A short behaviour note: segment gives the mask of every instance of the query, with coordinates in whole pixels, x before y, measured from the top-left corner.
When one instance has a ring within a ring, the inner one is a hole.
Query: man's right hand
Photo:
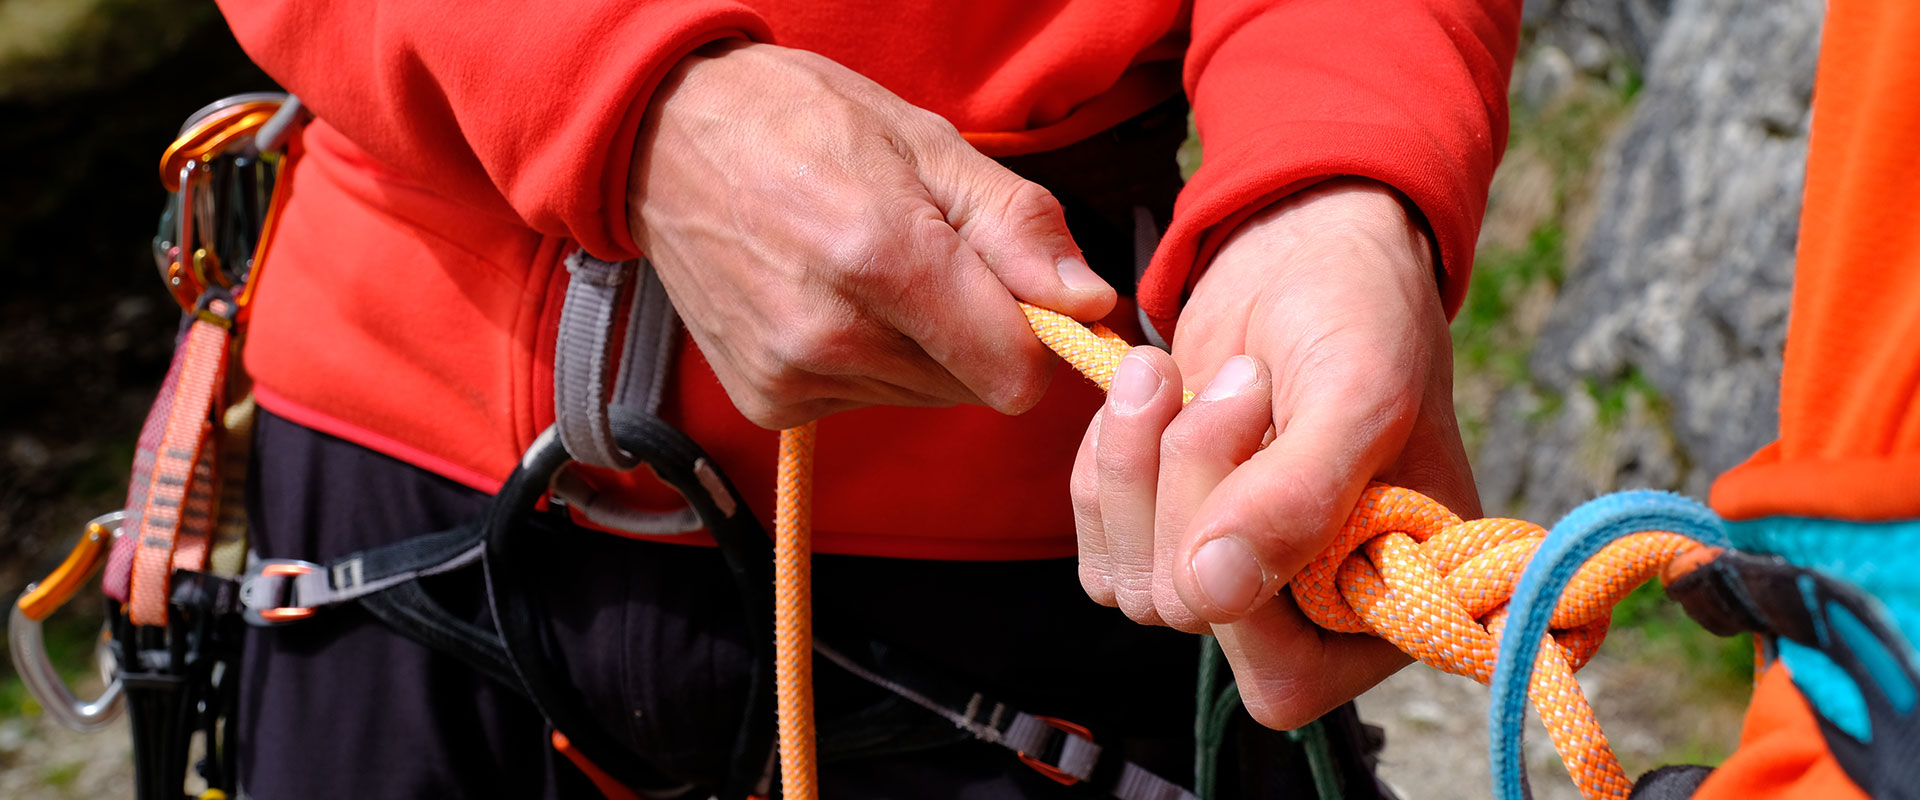
[[[845,409],[874,404],[928,406],[978,402],[1007,413],[1021,413],[1039,400],[1052,371],[1052,357],[1032,335],[1015,298],[1091,321],[1109,313],[1116,293],[1085,265],[1053,196],[975,151],[948,122],[826,58],[805,51],[734,41],[709,45],[680,63],[654,94],[639,136],[629,180],[629,225],[635,242],[653,263],[682,317],[736,406],[757,425],[783,429]]]

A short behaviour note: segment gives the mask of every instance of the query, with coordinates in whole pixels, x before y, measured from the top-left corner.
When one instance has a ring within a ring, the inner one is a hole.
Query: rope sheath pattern
[[[1311,621],[1329,631],[1377,635],[1429,666],[1487,683],[1492,679],[1510,595],[1547,532],[1538,525],[1511,519],[1462,520],[1439,503],[1411,490],[1376,483],[1369,486],[1334,541],[1289,583],[1294,600]],[[1553,613],[1528,693],[1570,774],[1587,799],[1627,798],[1632,788],[1572,673],[1586,664],[1603,641],[1614,605],[1676,558],[1701,548],[1693,539],[1675,533],[1652,531],[1630,535],[1605,547],[1576,574]],[[810,548],[811,469],[814,425],[782,432],[776,521],[777,653],[783,794],[796,798],[814,798],[809,590],[806,566]],[[1104,326],[1086,326],[1062,314],[1021,303],[1030,324],[1042,342],[1104,390],[1131,346]]]
[[[816,423],[810,423],[780,432],[775,523],[775,582],[776,698],[781,796],[790,800],[814,800],[818,795],[816,766],[812,666],[811,589],[811,509]]]

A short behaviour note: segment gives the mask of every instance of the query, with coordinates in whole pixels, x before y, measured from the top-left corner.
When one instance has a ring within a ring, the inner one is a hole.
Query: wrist
[[[1278,200],[1249,217],[1224,239],[1213,263],[1262,262],[1269,265],[1298,260],[1303,251],[1314,250],[1329,242],[1362,243],[1386,257],[1379,261],[1397,267],[1398,277],[1425,284],[1438,294],[1436,242],[1422,214],[1396,190],[1384,184],[1361,177],[1342,177],[1320,182]]]

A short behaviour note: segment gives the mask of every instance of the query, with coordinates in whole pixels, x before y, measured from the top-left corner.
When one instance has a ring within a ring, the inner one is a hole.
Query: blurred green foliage
[[[205,0],[0,0],[0,100],[51,98],[126,79],[153,66],[159,60],[178,50],[192,34],[218,18],[217,7]]]

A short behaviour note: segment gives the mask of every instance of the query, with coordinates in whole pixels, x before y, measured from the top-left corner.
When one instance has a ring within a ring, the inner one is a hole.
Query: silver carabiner
[[[95,574],[120,533],[125,511],[116,511],[91,520],[80,542],[57,569],[44,580],[29,585],[12,608],[7,628],[13,664],[28,690],[54,720],[71,729],[82,732],[96,731],[110,724],[125,706],[121,682],[117,675],[108,676],[106,689],[95,699],[84,701],[77,699],[48,658],[42,635],[42,621],[70,598]],[[112,672],[103,665],[103,675]]]

